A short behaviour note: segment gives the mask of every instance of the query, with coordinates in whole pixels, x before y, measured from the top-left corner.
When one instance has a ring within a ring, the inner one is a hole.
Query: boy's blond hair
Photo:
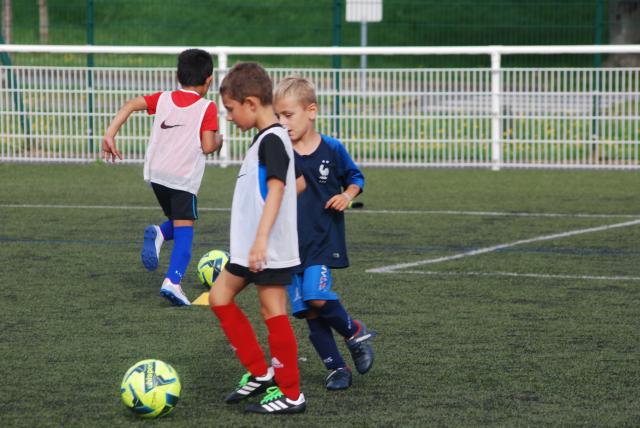
[[[294,97],[296,99],[305,107],[317,103],[316,97],[315,86],[307,79],[297,76],[289,76],[281,80],[276,87],[274,94],[274,102],[288,96]]]

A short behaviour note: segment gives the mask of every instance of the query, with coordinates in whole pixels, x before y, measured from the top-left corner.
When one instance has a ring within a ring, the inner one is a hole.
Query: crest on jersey
[[[322,183],[326,183],[328,176],[329,176],[330,170],[328,166],[330,162],[329,160],[322,160],[320,165],[319,168],[319,182]]]

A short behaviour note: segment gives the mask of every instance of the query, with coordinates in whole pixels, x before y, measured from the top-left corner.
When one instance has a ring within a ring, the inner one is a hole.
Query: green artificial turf
[[[244,373],[208,307],[173,308],[158,295],[171,246],[162,250],[160,270],[150,273],[143,269],[138,256],[144,226],[164,220],[149,188],[143,183],[141,166],[10,164],[0,165],[0,320],[0,367],[4,380],[0,393],[0,425],[27,427],[149,426],[127,410],[119,400],[120,380],[131,364],[146,358],[161,358],[178,370],[183,386],[181,399],[173,413],[156,422],[163,426],[405,427],[410,426],[637,426],[640,421],[638,386],[640,379],[640,224],[589,232],[593,228],[640,220],[639,177],[635,172],[403,169],[365,169],[364,208],[346,213],[351,268],[334,272],[336,289],[350,313],[380,334],[373,343],[377,358],[372,371],[363,376],[355,374],[351,390],[328,393],[323,386],[326,372],[308,340],[305,322],[292,320],[298,338],[302,387],[309,403],[306,414],[278,418],[243,414],[241,406],[228,406],[222,400]],[[229,209],[237,168],[208,168],[199,196],[200,218],[196,226],[193,255],[183,286],[192,299],[204,291],[193,270],[197,259],[209,249],[228,249]],[[238,300],[254,324],[261,342],[266,344],[266,331],[259,317],[255,290],[250,287]],[[367,273],[367,269],[423,261],[416,265],[387,273]],[[541,239],[476,255],[468,252],[534,238]],[[424,264],[425,260],[468,253],[465,257]],[[574,236],[546,239],[540,237],[579,230]]]

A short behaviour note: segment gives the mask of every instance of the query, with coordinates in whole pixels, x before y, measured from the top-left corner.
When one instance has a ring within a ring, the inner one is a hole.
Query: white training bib
[[[200,136],[201,124],[210,101],[202,98],[187,107],[177,107],[171,99],[171,91],[166,91],[161,94],[159,98],[149,144],[145,155],[144,174],[145,181],[159,184],[172,189],[182,190],[194,194],[198,192],[204,172],[206,155],[202,151]]]
[[[282,140],[290,161],[288,166],[284,194],[278,215],[269,235],[266,268],[277,269],[292,267],[300,264],[298,245],[297,222],[297,201],[296,184],[292,144],[286,130],[280,126],[275,126],[262,133],[248,150],[237,178],[233,199],[231,215],[230,248],[230,259],[231,263],[249,267],[248,259],[249,251],[255,241],[258,225],[264,209],[264,201],[260,188],[260,180],[265,178],[260,178],[259,153],[260,145],[266,135],[275,134]]]

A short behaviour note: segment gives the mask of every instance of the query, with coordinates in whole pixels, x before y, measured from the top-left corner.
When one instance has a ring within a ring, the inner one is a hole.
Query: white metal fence
[[[316,84],[319,97],[318,128],[323,132],[340,138],[357,162],[364,166],[394,166],[572,168],[638,169],[640,136],[640,68],[555,69],[543,68],[501,68],[501,55],[532,54],[640,52],[640,45],[620,46],[435,48],[205,48],[218,56],[217,80],[223,78],[229,54],[274,54],[357,55],[362,54],[403,55],[473,54],[491,56],[491,67],[472,69],[269,69],[275,82],[291,73],[308,77]],[[176,87],[175,70],[166,68],[89,68],[1,66],[0,71],[0,161],[90,162],[99,157],[101,137],[114,113],[128,98]],[[32,46],[6,45],[1,49],[12,52],[155,54],[178,54],[183,48],[60,46]],[[118,141],[127,162],[142,162],[152,118],[139,112],[120,131]],[[251,138],[225,122],[222,105],[218,102],[221,111],[220,124],[226,141],[223,151],[210,159],[211,164],[238,164]],[[216,92],[211,92],[209,98],[219,101]]]

